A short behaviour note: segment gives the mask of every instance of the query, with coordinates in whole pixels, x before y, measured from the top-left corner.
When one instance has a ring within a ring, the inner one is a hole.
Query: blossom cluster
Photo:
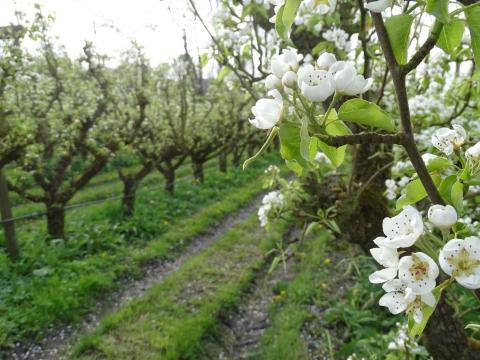
[[[413,206],[406,206],[399,214],[393,217],[383,219],[383,229],[385,236],[378,237],[373,241],[378,247],[372,248],[370,251],[375,260],[385,268],[371,274],[369,280],[373,283],[381,284],[386,293],[379,301],[380,305],[388,308],[391,313],[396,314],[406,311],[412,314],[415,322],[420,323],[423,317],[422,308],[426,306],[435,307],[436,299],[432,292],[436,286],[436,280],[439,275],[439,268],[436,262],[428,255],[422,252],[412,252],[402,257],[400,255],[405,254],[405,250],[398,250],[412,247],[421,237],[425,231],[422,216]],[[480,288],[480,238],[472,236],[465,239],[459,239],[455,238],[448,241],[439,253],[438,261],[443,271],[463,286],[470,289]],[[428,212],[428,219],[432,225],[448,235],[449,230],[457,221],[458,217],[455,209],[450,205],[433,205]]]
[[[301,67],[299,63],[299,57],[294,50],[286,49],[280,54],[273,57],[271,63],[271,73],[264,82],[270,98],[262,98],[253,106],[252,112],[255,117],[250,122],[259,129],[269,129],[276,125],[282,117],[284,110],[284,101],[283,97],[291,94],[295,91],[299,92],[305,98],[312,102],[323,102],[334,94],[355,96],[370,90],[373,82],[371,78],[365,79],[362,75],[358,74],[356,68],[350,63],[337,60],[334,54],[326,52],[322,53],[314,64],[304,62]]]
[[[284,202],[284,195],[279,191],[272,191],[265,195],[262,200],[262,204],[258,211],[258,216],[260,223],[261,227],[265,227],[268,225],[269,219],[272,215],[274,213],[281,211],[281,208]]]

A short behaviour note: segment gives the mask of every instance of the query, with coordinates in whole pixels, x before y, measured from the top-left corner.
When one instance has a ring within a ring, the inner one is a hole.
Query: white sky
[[[34,3],[41,4],[44,15],[51,14],[56,18],[52,28],[52,34],[58,36],[60,44],[64,45],[70,55],[75,56],[80,53],[85,40],[91,40],[99,51],[115,58],[119,55],[121,51],[130,48],[130,40],[135,40],[145,47],[145,52],[154,64],[167,61],[183,52],[182,28],[186,28],[190,50],[194,53],[205,48],[209,39],[208,35],[198,21],[193,21],[193,17],[188,10],[185,0],[10,0],[0,0],[0,26],[15,22],[14,10],[21,10],[31,16],[34,11]],[[211,11],[209,0],[196,0],[196,4],[204,17],[208,18]]]

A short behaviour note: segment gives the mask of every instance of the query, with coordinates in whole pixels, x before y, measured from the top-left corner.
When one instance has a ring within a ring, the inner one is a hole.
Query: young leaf
[[[460,182],[456,181],[453,185],[451,189],[451,202],[458,212],[463,212],[463,184]]]
[[[338,119],[338,116],[335,110],[332,110],[329,115],[325,122],[325,130],[327,134],[333,136],[346,135],[351,134],[351,130],[342,121]],[[318,140],[318,146],[325,154],[330,160],[335,167],[339,167],[343,162],[345,158],[346,146],[344,146],[337,148],[328,145],[322,141]]]
[[[301,153],[301,139],[300,132],[298,127],[290,123],[282,123],[279,128],[280,145],[280,152],[282,156],[285,160],[292,161],[296,161],[302,168],[308,167],[308,163],[303,157]]]
[[[281,6],[276,16],[275,25],[277,32],[282,39],[290,43],[289,34],[292,26],[296,16],[296,14],[302,0],[286,0],[284,5]]]
[[[399,64],[403,65],[407,63],[407,56],[411,25],[412,25],[414,18],[412,15],[406,14],[402,14],[387,18],[385,22],[385,26],[387,30],[389,41],[391,45],[396,59]]]
[[[476,5],[469,7],[465,10],[466,20],[470,31],[471,39],[471,44],[477,69],[480,68],[480,4],[476,4]]]
[[[434,16],[438,20],[443,23],[447,23],[449,21],[448,4],[449,0],[427,0],[427,2],[426,11]]]
[[[465,26],[464,21],[456,19],[444,25],[441,31],[437,44],[437,46],[449,54],[454,55],[455,51],[460,44],[463,37]]]
[[[397,201],[396,205],[396,209],[399,210],[403,208],[404,206],[408,205],[413,204],[421,200],[427,196],[426,190],[424,188],[419,178],[417,178],[406,185],[405,190],[405,194],[400,197]]]
[[[356,98],[357,99],[352,99],[344,103],[340,108],[338,112],[338,117],[342,120],[382,129],[391,132],[395,132],[395,125],[393,120],[388,113],[375,104],[364,100]]]

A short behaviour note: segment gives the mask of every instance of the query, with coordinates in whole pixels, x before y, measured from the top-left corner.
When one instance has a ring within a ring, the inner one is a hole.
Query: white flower
[[[399,260],[399,256],[397,250],[390,248],[381,247],[370,249],[370,252],[376,261],[381,265],[385,267],[385,269],[379,270],[373,273],[369,276],[369,281],[372,283],[382,283],[387,281],[392,280],[396,277],[397,273]]]
[[[473,146],[467,149],[465,153],[469,166],[475,171],[480,167],[480,141]]]
[[[385,10],[389,7],[392,6],[393,0],[376,0],[378,1],[373,1],[365,4],[365,8],[373,12],[380,13]]]
[[[431,292],[436,286],[436,279],[440,273],[437,265],[434,260],[427,255],[421,252],[416,252],[409,256],[405,256],[400,259],[398,267],[399,279],[416,294],[423,294]]]
[[[255,118],[249,120],[251,124],[260,129],[269,129],[273,127],[280,119],[282,115],[283,107],[283,102],[281,94],[276,90],[272,90],[267,94],[274,97],[273,99],[259,99],[256,103],[252,108],[252,112]]]
[[[458,218],[456,211],[454,207],[450,205],[442,206],[444,205],[434,205],[429,208],[428,213],[428,218],[431,223],[436,227],[440,229],[448,229],[456,223]]]
[[[298,83],[302,93],[306,98],[313,102],[320,102],[325,100],[335,92],[335,88],[332,76],[329,72],[322,70],[315,70],[312,65],[304,65],[298,72]]]
[[[441,128],[435,131],[434,135],[432,137],[432,144],[439,150],[443,152],[447,155],[452,155],[453,151],[463,145],[467,137],[466,133],[463,127],[459,125],[453,125],[453,129],[445,128]]]
[[[320,15],[324,15],[333,12],[336,6],[336,0],[327,0],[329,1],[324,0],[322,1],[319,2],[321,3],[317,6],[316,10]],[[315,2],[313,3],[319,3],[317,2],[313,1]]]
[[[297,84],[297,81],[298,77],[296,73],[292,71],[287,71],[282,78],[281,82],[285,87],[292,88]]]
[[[350,95],[356,95],[361,94],[369,90],[373,82],[373,78],[366,79],[362,76],[357,74],[356,70],[353,66],[342,61],[338,61],[330,67],[330,71],[334,76],[336,91],[343,94]]]
[[[271,62],[271,71],[276,77],[280,79],[284,76],[286,72],[290,70],[297,71],[299,66],[298,61],[297,54],[294,50],[286,49],[279,55],[273,55]]]
[[[401,281],[398,279],[394,279],[387,282],[382,286],[387,293],[382,296],[379,301],[379,305],[382,306],[387,307],[392,314],[398,314],[404,311],[411,312],[413,313],[414,322],[420,323],[423,317],[423,314],[421,310],[422,303],[426,304],[429,306],[434,307],[436,302],[435,298],[431,292],[419,295],[416,294]]]
[[[378,246],[382,247],[399,248],[408,247],[412,246],[415,242],[423,233],[424,228],[422,218],[419,212],[413,206],[406,206],[403,211],[398,214],[397,216],[389,218],[385,218],[382,225],[384,233],[387,237],[379,237],[374,240],[374,243]]]
[[[322,162],[329,164],[331,164],[331,160],[325,155],[325,153],[318,151],[315,156],[315,161]]]
[[[269,215],[272,210],[280,210],[279,208],[283,203],[284,199],[284,195],[279,192],[281,191],[272,191],[265,195],[262,200],[262,205],[259,209],[257,214],[260,222],[260,226],[265,227],[268,223]]]
[[[274,75],[273,74],[269,74],[265,80],[265,86],[267,90],[279,89],[282,85],[282,81]]]
[[[453,277],[461,285],[469,289],[476,289],[480,288],[480,237],[472,236],[465,239],[466,240],[456,239],[450,240],[443,248],[440,252],[439,259],[440,265],[444,272]]]
[[[325,52],[321,54],[317,60],[317,64],[319,69],[324,70],[329,70],[330,67],[335,63],[336,63],[336,58],[334,54],[326,52]]]

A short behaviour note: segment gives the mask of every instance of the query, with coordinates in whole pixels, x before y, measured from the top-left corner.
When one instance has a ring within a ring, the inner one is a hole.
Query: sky
[[[34,3],[41,4],[43,14],[51,14],[55,16],[55,21],[52,26],[52,35],[58,36],[59,43],[63,45],[71,56],[75,56],[80,53],[85,40],[91,40],[99,51],[118,59],[121,52],[129,48],[133,39],[144,46],[146,54],[154,64],[165,62],[182,53],[183,49],[182,35],[185,28],[189,42],[190,50],[194,53],[199,49],[205,49],[208,43],[209,37],[199,22],[194,20],[188,9],[186,0],[0,0],[0,27],[15,21],[15,9],[25,12],[29,18],[34,11]],[[196,0],[197,7],[204,17],[208,17],[211,13],[210,0]]]

